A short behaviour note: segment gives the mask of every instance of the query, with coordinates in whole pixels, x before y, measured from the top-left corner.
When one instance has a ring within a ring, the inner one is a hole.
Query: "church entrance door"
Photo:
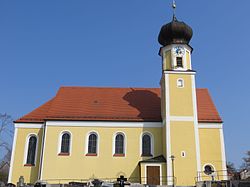
[[[147,184],[150,185],[160,185],[160,166],[147,166]]]

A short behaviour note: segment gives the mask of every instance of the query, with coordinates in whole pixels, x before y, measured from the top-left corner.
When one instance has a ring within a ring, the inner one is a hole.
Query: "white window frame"
[[[115,143],[116,137],[119,133],[120,134],[122,135],[124,139],[124,143],[123,147],[124,151],[123,149],[124,153],[124,156],[122,157],[126,157],[127,144],[126,139],[127,141],[126,134],[125,133],[121,131],[118,131],[114,133],[113,135],[113,139],[112,143],[113,141],[112,151],[112,155],[113,157],[116,153],[115,152]]]
[[[184,79],[182,78],[178,78],[176,82],[177,86],[177,88],[184,88],[185,84],[184,83]],[[180,86],[179,83],[181,80],[182,84]]]
[[[85,143],[86,141],[85,146],[85,155],[90,154],[88,152],[89,138],[89,137],[91,134],[95,134],[97,136],[97,140],[96,151],[97,157],[99,154],[99,146],[100,136],[98,132],[93,130],[91,131],[90,131],[86,134]]]
[[[140,138],[140,145],[139,143],[140,147],[140,156],[143,157],[142,155],[143,151],[142,153],[143,144],[143,140],[142,139],[144,135],[149,135],[150,137],[151,148],[150,152],[151,150],[151,155],[154,156],[155,155],[154,152],[154,137],[152,133],[148,131],[145,131],[141,133]]]
[[[36,145],[35,156],[34,165],[31,166],[36,166],[37,158],[38,145],[39,141],[38,135],[35,133],[29,133],[26,138],[26,141],[24,150],[24,154],[23,165],[26,165],[27,163],[28,149],[29,145],[29,141],[31,137],[35,136],[37,140]]]
[[[162,177],[163,179],[162,172],[162,164],[150,163],[148,163],[143,166],[145,167],[144,170],[145,174],[144,172],[145,179],[145,183],[147,183],[147,167],[150,166],[159,166],[160,168],[160,185],[162,185]]]
[[[205,163],[202,168],[204,169],[202,169],[202,173],[203,173],[207,176],[216,176],[217,174],[216,173],[216,169],[214,165],[210,163]],[[211,166],[214,170],[214,172],[210,174],[207,174],[203,171],[205,171],[205,166],[207,166],[207,165]]]
[[[181,151],[181,157],[184,158],[186,157],[186,151]]]
[[[58,149],[57,154],[58,156],[61,152],[61,148],[62,138],[63,134],[68,133],[70,136],[69,151],[69,157],[71,155],[72,149],[72,144],[73,138],[72,133],[68,130],[65,130],[61,131],[58,137]]]

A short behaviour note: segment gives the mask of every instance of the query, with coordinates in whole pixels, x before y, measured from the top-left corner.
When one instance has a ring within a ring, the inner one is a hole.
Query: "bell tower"
[[[159,53],[162,58],[161,99],[161,110],[163,122],[163,148],[167,163],[167,167],[168,185],[186,186],[188,185],[193,186],[195,183],[195,178],[198,177],[197,173],[201,171],[200,152],[198,126],[196,97],[195,78],[196,72],[192,69],[191,56],[193,48],[189,44],[193,34],[192,28],[182,21],[178,21],[174,13],[172,21],[162,26],[158,38],[159,42],[162,46]],[[173,3],[173,9],[176,8],[175,3]]]

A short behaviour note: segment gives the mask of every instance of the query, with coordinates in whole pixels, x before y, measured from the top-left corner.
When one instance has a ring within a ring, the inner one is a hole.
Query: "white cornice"
[[[192,116],[170,116],[170,121],[194,121],[194,117]]]
[[[161,128],[162,126],[162,122],[112,122],[94,121],[47,121],[46,125],[49,126],[66,126],[83,127],[127,127],[136,128],[145,127],[149,127],[153,128],[153,127],[157,128]]]
[[[43,128],[43,125],[45,124],[41,123],[15,123],[14,126],[15,124],[15,128]]]
[[[155,128],[161,128],[163,123],[161,122],[116,122],[104,121],[106,122],[100,121],[47,121],[46,125],[49,126],[61,126],[88,127],[122,127],[127,128],[125,127],[136,128],[144,127]],[[44,124],[42,123],[15,123],[15,128],[43,128]],[[223,128],[223,124],[221,123],[199,123],[197,128],[219,128],[219,129]],[[170,116],[170,120],[173,121],[192,121],[194,120],[192,116]]]
[[[207,128],[205,129],[210,128],[215,128],[222,129],[223,127],[223,123],[199,123],[198,126],[198,128]]]
[[[174,70],[176,71],[163,71],[163,73],[168,74],[183,74],[194,75],[197,73],[194,71],[180,71]]]

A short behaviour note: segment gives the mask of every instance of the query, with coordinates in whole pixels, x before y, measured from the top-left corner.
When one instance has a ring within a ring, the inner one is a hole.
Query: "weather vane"
[[[176,4],[175,0],[173,0],[172,4],[173,12],[173,20],[176,20],[175,12],[176,8]]]

